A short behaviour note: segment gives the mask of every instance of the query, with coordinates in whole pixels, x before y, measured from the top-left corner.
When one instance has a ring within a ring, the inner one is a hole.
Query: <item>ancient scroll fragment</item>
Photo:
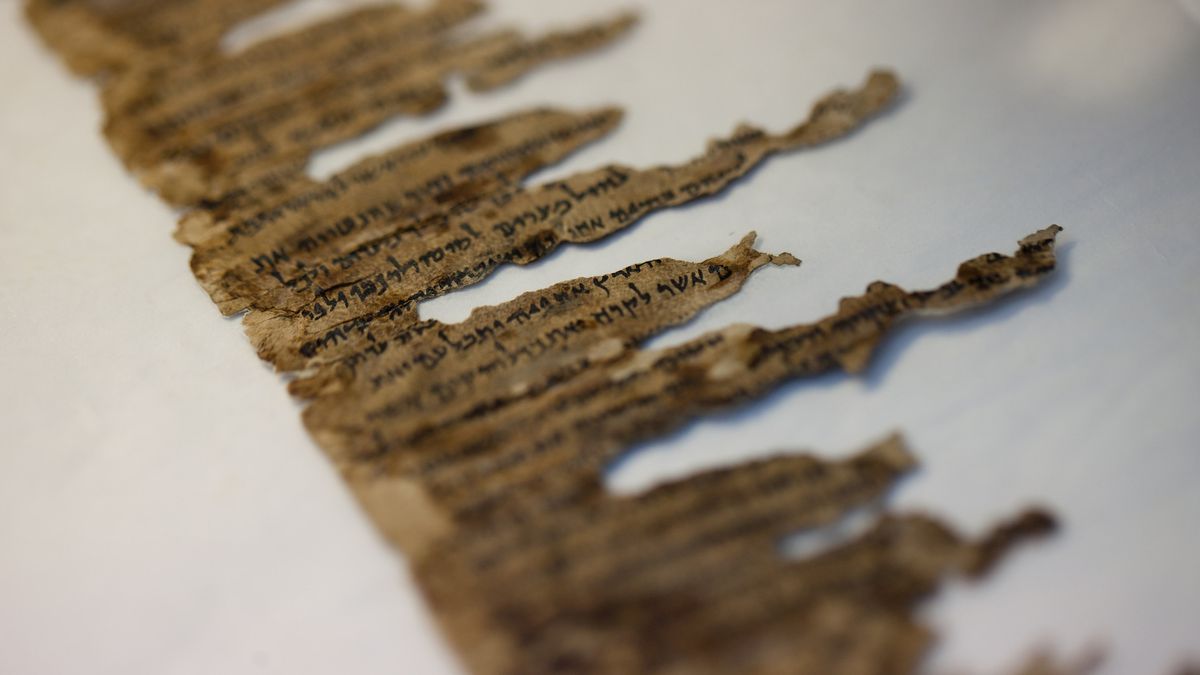
[[[636,343],[657,327],[627,311],[615,322],[612,311],[652,282],[635,274],[580,279],[494,307],[477,309],[463,325],[426,325],[409,336],[410,350],[384,351],[296,385],[299,392],[316,397],[304,415],[310,430],[336,461],[381,529],[412,558],[443,624],[476,672],[701,673],[847,673],[912,672],[933,637],[911,616],[915,603],[951,574],[983,575],[1021,537],[1050,531],[1052,519],[1041,511],[1024,514],[976,543],[966,542],[933,517],[885,514],[866,535],[800,563],[781,559],[773,543],[791,531],[824,526],[879,497],[914,461],[895,438],[840,466],[806,457],[768,460],[695,476],[632,498],[614,496],[603,487],[602,471],[633,444],[662,434],[696,416],[747,402],[785,382],[833,370],[860,371],[891,325],[907,317],[959,311],[1035,284],[1055,268],[1054,241],[1060,228],[1053,226],[1025,238],[1014,255],[987,254],[962,263],[953,278],[935,289],[911,292],[877,281],[861,296],[843,299],[836,314],[811,324],[771,331],[738,325],[665,350],[642,350]],[[609,289],[603,302],[580,300],[571,308],[524,316],[523,305],[568,289],[595,289],[599,280]],[[741,259],[758,266],[773,259],[748,248],[748,240],[698,269]],[[576,338],[548,341],[546,329],[579,319]],[[504,346],[541,340],[537,354],[525,361]]]
[[[427,114],[444,103],[446,78],[458,72],[478,92],[503,85],[546,62],[595,49],[626,33],[633,21],[626,15],[529,39],[510,31],[468,35],[460,28],[483,8],[476,0],[439,0],[419,10],[392,4],[357,10],[234,52],[220,46],[229,28],[281,0],[29,0],[32,23],[78,73],[101,74],[106,137],[127,167],[170,203],[187,209],[175,236],[195,249],[191,268],[224,314],[246,312],[246,329],[261,357],[296,376],[290,390],[310,402],[303,419],[387,537],[408,554],[440,619],[474,670],[481,673],[863,673],[912,671],[933,636],[913,616],[914,605],[952,574],[983,575],[1017,540],[1050,531],[1054,521],[1039,510],[1020,515],[977,541],[966,540],[929,515],[880,512],[870,531],[802,561],[781,558],[775,544],[790,532],[820,530],[863,508],[874,508],[916,461],[897,437],[840,462],[793,454],[693,476],[630,498],[604,489],[601,472],[631,447],[707,413],[746,403],[783,383],[832,370],[859,371],[890,326],[901,319],[973,306],[1036,283],[1053,269],[1055,226],[1029,236],[1013,256],[991,254],[963,263],[954,278],[936,289],[912,292],[879,282],[819,323],[772,331],[737,325],[665,350],[646,350],[642,341],[733,295],[758,269],[799,263],[791,254],[758,252],[752,235],[703,261],[656,259],[530,292],[451,325],[419,318],[420,302],[484,280],[502,264],[529,264],[564,244],[589,243],[631,226],[649,213],[718,193],[772,154],[810,147],[855,131],[894,100],[899,84],[889,71],[873,72],[858,89],[834,92],[817,102],[807,120],[781,135],[743,126],[684,164],[640,169],[616,164],[531,187],[525,178],[615,129],[621,111],[533,109],[414,141],[317,182],[304,173],[314,151],[360,134],[395,116]]]
[[[78,71],[104,71],[105,136],[130,170],[174,205],[253,202],[259,193],[279,190],[292,181],[301,180],[310,155],[316,150],[357,136],[398,115],[422,115],[441,107],[447,96],[444,81],[453,73],[465,74],[470,88],[480,91],[502,86],[542,64],[593,50],[614,41],[634,24],[634,17],[626,15],[529,39],[512,30],[467,36],[455,30],[484,8],[477,0],[440,0],[418,11],[393,3],[359,9],[231,54],[219,49],[219,39],[230,26],[277,1],[124,0],[32,0],[26,11],[48,42],[60,50]]]
[[[935,636],[913,616],[916,604],[952,576],[980,577],[1019,541],[1052,532],[1055,521],[1041,510],[1025,511],[972,542],[929,514],[888,512],[882,504],[886,494],[917,463],[899,438],[893,437],[840,462],[790,453],[665,484],[635,497],[598,496],[569,508],[553,511],[520,527],[485,531],[467,530],[439,541],[416,567],[441,618],[476,673],[724,673],[851,674],[914,672]],[[874,522],[865,533],[800,560],[780,556],[779,540],[787,534],[818,532],[861,509],[874,510]]]
[[[729,138],[712,142],[704,153],[683,165],[636,169],[617,164],[527,189],[519,184],[522,177],[610,130],[620,114],[612,108],[576,113],[547,110],[533,111],[418,141],[362,163],[319,184],[299,183],[273,201],[248,208],[197,210],[184,219],[179,236],[194,246],[193,270],[224,313],[248,310],[247,331],[262,357],[284,370],[298,369],[347,349],[358,349],[417,322],[417,305],[423,301],[481,281],[503,264],[526,264],[544,257],[561,245],[593,242],[629,227],[650,213],[717,193],[772,154],[822,144],[855,130],[892,101],[899,86],[893,74],[878,71],[856,90],[835,92],[816,103],[807,121],[779,135],[742,126]]]
[[[935,289],[911,292],[881,281],[871,284],[864,295],[842,299],[837,313],[816,322],[772,331],[738,324],[663,350],[642,350],[635,342],[674,322],[669,314],[653,322],[614,321],[614,309],[582,300],[554,307],[538,320],[522,321],[519,313],[529,296],[496,307],[477,309],[464,325],[433,329],[423,343],[418,330],[406,341],[417,349],[383,350],[362,374],[344,366],[334,386],[318,372],[316,385],[298,384],[300,392],[317,395],[304,414],[311,431],[341,464],[351,481],[417,480],[448,523],[463,525],[479,519],[491,525],[505,521],[520,522],[589,497],[599,488],[599,472],[633,443],[669,431],[695,416],[751,400],[787,381],[835,370],[860,372],[889,328],[901,319],[962,310],[1036,283],[1055,268],[1054,245],[1058,225],[1025,237],[1014,255],[987,254],[963,263],[953,278]],[[556,323],[578,319],[580,332],[602,330],[602,340],[563,340],[525,364],[504,345],[528,345]],[[483,338],[491,347],[455,351],[456,359],[421,358],[433,345],[447,347],[479,326],[502,327]],[[669,296],[669,286],[629,277],[609,280],[615,306],[646,291]],[[742,276],[771,259],[743,243],[722,257],[726,261],[741,260]],[[437,392],[456,393],[469,404],[464,414],[441,417],[438,409],[454,400],[440,399]],[[545,298],[565,288],[592,286],[593,280],[579,279],[540,293]],[[705,295],[694,294],[684,305],[703,306]],[[478,365],[472,378],[456,375]],[[412,390],[427,386],[431,390],[416,396]],[[583,362],[587,367],[559,365]],[[446,382],[459,382],[458,392]]]

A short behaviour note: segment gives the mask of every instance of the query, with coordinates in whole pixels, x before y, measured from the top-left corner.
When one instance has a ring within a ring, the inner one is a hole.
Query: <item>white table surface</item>
[[[788,386],[759,405],[704,422],[642,449],[610,476],[614,490],[634,490],[700,466],[722,465],[782,448],[844,454],[897,428],[905,433],[925,466],[895,493],[896,506],[934,510],[970,534],[1032,502],[1054,508],[1065,525],[1059,537],[1018,551],[984,584],[954,583],[921,611],[945,636],[930,665],[997,673],[1042,643],[1072,654],[1091,644],[1108,645],[1107,673],[1160,673],[1200,647],[1200,11],[1179,0],[879,0],[705,2],[643,1],[644,22],[628,40],[601,55],[541,70],[500,93],[473,97],[455,82],[455,101],[434,118],[402,121],[318,157],[313,171],[326,174],[362,155],[427,132],[536,104],[626,106],[629,116],[611,139],[589,147],[539,179],[617,161],[642,165],[685,159],[743,119],[781,130],[805,116],[811,101],[834,85],[857,83],[872,65],[892,65],[907,83],[903,104],[853,137],[815,151],[777,157],[715,200],[658,214],[599,246],[568,248],[529,268],[506,268],[485,284],[423,306],[425,315],[461,320],[471,306],[655,256],[703,259],[756,229],[763,249],[794,251],[803,266],[762,271],[738,295],[657,341],[664,345],[737,320],[775,326],[816,319],[877,277],[916,288],[949,278],[959,260],[987,251],[1012,252],[1017,239],[1052,222],[1063,224],[1061,270],[1044,287],[982,313],[908,325],[889,341],[865,377],[832,376]],[[125,174],[98,134],[101,117],[93,84],[71,78],[20,20],[17,0],[0,0],[0,673],[457,673],[400,559],[383,543],[300,425],[297,406],[245,342],[237,322],[221,318],[187,270],[188,251],[170,240],[174,214]],[[594,17],[622,4],[607,0],[556,2],[496,2],[489,21],[540,28]]]

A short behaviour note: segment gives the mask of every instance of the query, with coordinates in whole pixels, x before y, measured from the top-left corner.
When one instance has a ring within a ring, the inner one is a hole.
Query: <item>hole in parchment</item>
[[[851,511],[835,522],[825,526],[798,531],[785,536],[778,542],[778,549],[781,556],[792,560],[798,560],[816,557],[850,542],[865,534],[880,518],[882,509],[879,504],[872,504]]]
[[[276,8],[257,15],[236,25],[223,36],[220,47],[225,53],[233,53],[241,51],[255,44],[328,19],[334,16],[360,7],[376,5],[396,4],[394,0],[293,0]],[[413,3],[404,3],[408,6]]]

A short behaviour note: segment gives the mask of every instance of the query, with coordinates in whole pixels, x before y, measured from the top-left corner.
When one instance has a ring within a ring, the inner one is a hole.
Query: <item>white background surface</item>
[[[623,104],[629,113],[619,131],[538,179],[617,161],[640,165],[685,159],[744,119],[782,130],[805,116],[811,101],[835,85],[856,84],[873,65],[891,65],[907,84],[904,101],[854,137],[818,150],[777,157],[715,200],[659,214],[599,246],[568,248],[529,268],[504,270],[482,286],[428,304],[425,315],[461,320],[470,308],[577,275],[599,273],[655,256],[701,259],[723,250],[754,228],[765,250],[791,250],[804,266],[759,272],[741,294],[659,340],[664,345],[737,320],[775,327],[818,318],[877,277],[914,288],[944,281],[960,260],[987,251],[1011,252],[1018,238],[1055,221],[1064,226],[1061,272],[1042,288],[979,314],[906,326],[889,341],[865,377],[832,376],[789,386],[755,407],[703,423],[642,449],[611,474],[613,488],[631,491],[699,466],[721,465],[782,448],[842,454],[899,428],[925,465],[896,492],[896,505],[933,510],[972,534],[1030,502],[1051,506],[1065,524],[1059,537],[1020,550],[982,585],[955,584],[922,610],[945,637],[930,665],[996,673],[1041,643],[1074,654],[1090,643],[1108,645],[1107,673],[1158,673],[1200,651],[1200,222],[1200,14],[1173,0],[983,0],[644,2],[644,22],[628,40],[600,55],[541,70],[494,96],[469,96],[457,82],[454,102],[433,119],[402,121],[317,159],[318,174],[421,133],[533,105]],[[174,215],[127,176],[103,143],[95,87],[70,77],[21,22],[16,0],[0,3],[0,673],[456,673],[399,559],[383,544],[304,431],[279,379],[257,360],[235,321],[222,319],[187,271],[188,251],[170,239]],[[617,3],[498,2],[486,23],[516,23],[536,29],[601,15]]]

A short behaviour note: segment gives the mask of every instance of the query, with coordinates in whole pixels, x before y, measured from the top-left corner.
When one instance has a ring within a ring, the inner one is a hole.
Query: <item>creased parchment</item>
[[[931,515],[887,510],[886,495],[917,461],[896,435],[841,461],[792,453],[690,476],[631,497],[605,489],[602,473],[632,448],[708,413],[747,404],[784,383],[832,371],[859,372],[896,321],[971,308],[1035,284],[1054,269],[1057,225],[1028,236],[1013,255],[989,254],[964,262],[947,283],[919,292],[878,281],[818,322],[776,330],[734,325],[667,349],[646,349],[643,341],[734,295],[758,269],[799,264],[792,254],[757,251],[753,233],[704,261],[657,259],[531,291],[451,325],[419,317],[420,302],[482,281],[502,265],[532,263],[564,244],[587,244],[629,227],[650,213],[716,194],[772,155],[840,139],[891,105],[900,86],[890,71],[874,71],[858,89],[835,92],[818,101],[805,121],[778,135],[744,125],[683,164],[645,168],[612,165],[527,187],[526,177],[613,131],[623,114],[615,108],[526,110],[407,143],[317,182],[305,174],[313,152],[372,129],[391,117],[431,113],[446,100],[446,78],[459,73],[476,92],[507,84],[541,64],[597,49],[629,31],[629,14],[528,39],[513,31],[473,34],[460,30],[483,6],[475,0],[439,0],[417,10],[392,4],[355,10],[232,53],[220,45],[229,29],[280,0],[29,0],[28,18],[76,72],[101,75],[106,137],[129,170],[184,212],[175,237],[193,248],[192,271],[224,314],[245,313],[245,328],[260,356],[294,377],[289,390],[308,402],[303,420],[387,538],[407,555],[440,621],[472,670],[484,674],[887,673],[915,671],[935,636],[914,615],[915,606],[952,576],[982,577],[1014,544],[1052,531],[1055,519],[1037,508],[1020,514],[973,541]],[[803,558],[785,555],[780,542],[797,533],[827,533],[864,512],[873,519],[868,530]],[[1034,661],[1027,672],[1060,672],[1050,660]]]

